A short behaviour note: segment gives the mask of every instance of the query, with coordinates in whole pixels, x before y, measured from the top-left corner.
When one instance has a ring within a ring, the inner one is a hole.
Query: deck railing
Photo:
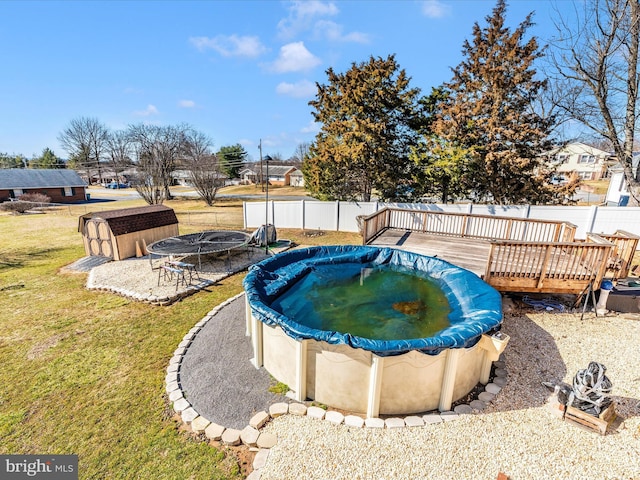
[[[387,229],[396,229],[429,234],[490,240],[491,246],[483,279],[500,291],[527,292],[582,293],[590,286],[597,289],[603,278],[625,278],[628,274],[640,237],[623,231],[618,231],[611,235],[588,233],[586,240],[575,240],[576,226],[567,222],[538,220],[432,211],[410,210],[388,207],[360,219],[361,234],[365,245]]]
[[[640,237],[619,229],[613,235],[600,234],[601,237],[614,245],[611,255],[607,265],[606,277],[615,279],[626,278],[629,274],[632,264],[633,258],[637,249]]]
[[[574,240],[576,230],[576,226],[567,222],[527,219],[486,215],[479,215],[422,210],[412,210],[388,207],[367,216],[361,217],[361,233],[363,237],[363,244],[367,244],[386,229],[396,229],[407,230],[429,234],[469,238],[492,239],[537,242],[570,242]]]
[[[483,279],[498,290],[517,292],[545,292],[577,294],[585,291],[589,285],[597,289],[605,273],[614,245],[600,236],[589,233],[585,241],[567,242],[537,242],[491,241],[491,247],[485,273]]]

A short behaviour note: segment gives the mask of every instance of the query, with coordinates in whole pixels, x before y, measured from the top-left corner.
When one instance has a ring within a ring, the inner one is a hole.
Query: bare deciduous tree
[[[119,188],[121,177],[120,173],[132,162],[132,141],[127,131],[119,130],[110,133],[107,142],[107,153],[110,159],[110,162],[116,176],[117,189]]]
[[[295,149],[293,155],[290,160],[294,163],[299,167],[300,167],[309,154],[310,147],[310,143],[306,142],[301,142],[303,143],[298,144]]]
[[[189,129],[185,134],[183,150],[183,159],[185,166],[189,171],[190,179],[195,189],[208,206],[213,206],[218,188],[224,185],[224,177],[221,173],[220,166],[216,156],[211,153],[213,142],[207,135],[197,130]]]
[[[137,155],[138,171],[138,177],[133,179],[134,186],[143,199],[149,204],[162,204],[165,199],[171,199],[170,188],[172,181],[172,173],[181,154],[184,143],[185,133],[189,128],[185,126],[163,126],[139,124],[130,126],[128,130],[129,137],[133,143]]]
[[[570,23],[561,17],[557,24],[558,38],[552,42],[551,61],[555,75],[555,88],[563,94],[557,96],[558,106],[573,118],[610,143],[616,156],[624,169],[624,176],[634,204],[640,204],[640,169],[634,171],[632,161],[635,131],[640,113],[638,102],[638,57],[640,37],[640,5],[638,0],[593,0],[576,6]]]
[[[57,137],[62,146],[67,152],[72,160],[75,160],[79,167],[86,169],[89,182],[91,179],[91,170],[97,169],[100,184],[103,181],[102,176],[101,162],[106,147],[109,131],[97,118],[79,117],[72,120],[62,133]]]

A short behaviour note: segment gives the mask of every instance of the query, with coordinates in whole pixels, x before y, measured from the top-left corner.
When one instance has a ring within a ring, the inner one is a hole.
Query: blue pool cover
[[[380,356],[398,355],[413,350],[433,355],[450,348],[467,348],[476,344],[483,333],[498,330],[502,321],[502,305],[500,293],[471,272],[440,259],[394,249],[365,246],[323,246],[293,250],[279,254],[252,266],[244,281],[244,287],[253,315],[262,322],[271,326],[278,325],[291,337],[297,340],[312,339],[333,344],[342,344],[370,351]],[[316,266],[343,263],[358,263],[379,266],[387,264],[409,268],[419,275],[425,275],[437,283],[447,297],[451,310],[449,317],[450,326],[431,337],[401,340],[373,340],[341,332],[320,330],[302,325],[271,308],[272,302]]]

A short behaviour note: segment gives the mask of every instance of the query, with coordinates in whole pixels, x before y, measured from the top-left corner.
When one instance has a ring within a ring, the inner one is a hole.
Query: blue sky
[[[262,139],[263,153],[289,158],[300,143],[312,141],[317,131],[308,103],[316,94],[316,82],[326,83],[326,69],[344,73],[354,63],[366,62],[371,56],[395,55],[400,67],[412,78],[411,85],[425,93],[451,78],[451,68],[460,63],[463,40],[470,39],[474,21],[483,26],[496,1],[473,0],[321,1],[97,1],[2,1],[0,10],[0,152],[33,156],[49,146],[59,157],[68,157],[56,138],[72,119],[83,116],[97,118],[112,130],[143,122],[163,125],[187,123],[213,138],[214,148],[241,143],[253,159],[259,158],[258,142]],[[513,0],[508,3],[507,23],[515,27],[533,10],[536,24],[529,32],[544,42],[554,34],[553,18],[574,8],[569,0]]]

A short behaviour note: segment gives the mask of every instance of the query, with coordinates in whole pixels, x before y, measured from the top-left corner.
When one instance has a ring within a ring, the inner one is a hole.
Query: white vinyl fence
[[[460,204],[443,205],[437,204],[362,202],[326,202],[306,200],[297,201],[270,201],[267,209],[264,202],[244,202],[243,212],[245,229],[257,228],[265,223],[266,219],[277,228],[313,230],[325,230],[358,232],[356,217],[360,215],[368,215],[387,206],[407,209],[480,214],[546,220],[567,221],[577,225],[576,238],[585,239],[587,233],[603,233],[612,234],[618,229],[640,236],[640,207],[584,206],[507,206]]]

